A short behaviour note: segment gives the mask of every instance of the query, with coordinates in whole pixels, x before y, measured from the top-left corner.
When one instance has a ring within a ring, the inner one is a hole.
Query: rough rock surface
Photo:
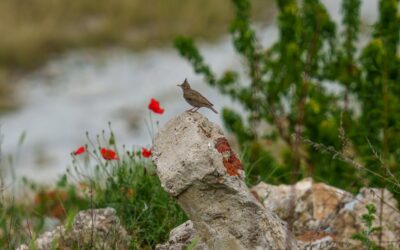
[[[368,213],[365,207],[368,204],[373,204],[376,209],[376,218],[373,224],[374,227],[382,226],[381,245],[386,248],[394,247],[394,249],[400,249],[400,212],[397,201],[389,191],[385,189],[369,188],[362,188],[358,194],[349,202],[344,205],[330,223],[333,232],[337,237],[337,239],[343,242],[347,245],[354,246],[358,246],[359,241],[355,241],[348,238],[351,235],[362,230],[367,230],[361,219],[362,214]],[[379,241],[379,233],[376,233],[371,236],[371,239],[378,243]],[[380,223],[380,216],[382,210],[382,223]],[[383,198],[382,208],[381,207],[381,198]]]
[[[157,245],[155,249],[158,250],[186,250],[190,245],[192,250],[210,250],[205,243],[199,240],[196,234],[196,231],[193,226],[193,224],[190,220],[177,227],[170,232],[169,239],[166,243]],[[309,250],[325,250],[336,249],[337,245],[335,239],[331,235],[324,233],[309,233],[297,238],[300,249]]]
[[[191,220],[190,220],[177,227],[170,231],[168,242],[164,244],[160,244],[156,246],[156,250],[185,250],[191,244],[193,250],[207,250],[208,248],[204,243],[199,241],[196,237],[196,231]]]
[[[295,204],[294,229],[300,249],[311,249],[315,250],[320,249],[363,249],[359,241],[355,241],[351,239],[351,235],[366,229],[361,219],[362,215],[367,212],[365,206],[368,204],[374,204],[377,209],[376,219],[373,226],[380,226],[379,219],[381,196],[383,191],[382,236],[382,247],[389,249],[391,245],[395,249],[400,248],[400,215],[397,202],[389,191],[380,189],[368,188],[362,188],[356,196],[342,190],[327,185],[322,183],[314,183],[311,179],[307,178],[295,184],[293,189],[291,185],[281,185],[277,186],[264,183],[261,183],[251,189],[253,193],[263,201],[264,205],[276,213],[283,219],[289,219],[288,210],[291,189],[295,192]],[[189,245],[196,236],[196,232],[191,223],[187,222],[171,231],[170,240],[165,244],[160,246],[159,250],[166,250],[185,249],[184,247]],[[371,236],[375,242],[379,242],[378,234]],[[177,234],[176,230],[182,230],[180,235],[184,235],[184,237],[172,236]],[[198,245],[203,249],[209,249],[202,245]]]
[[[276,186],[265,183],[260,183],[250,189],[257,194],[260,200],[262,200],[264,205],[272,210],[281,218],[286,221],[290,218],[290,211],[291,199],[295,199],[294,217],[293,224],[293,232],[297,235],[301,235],[310,231],[319,231],[324,230],[329,227],[329,223],[332,216],[347,202],[352,201],[352,195],[349,193],[322,183],[314,183],[310,177],[295,184],[293,188],[291,185],[282,185]]]
[[[377,210],[374,226],[380,226],[379,219],[382,190],[383,191],[382,236],[382,247],[389,247],[391,243],[394,246],[399,247],[400,243],[400,214],[397,202],[389,191],[380,189],[366,188],[361,189],[359,194],[355,196],[349,193],[322,183],[314,183],[311,179],[307,178],[295,184],[293,189],[291,185],[282,185],[276,186],[264,183],[261,183],[251,189],[263,202],[264,206],[268,207],[284,220],[289,218],[288,210],[291,197],[291,190],[295,191],[295,210],[293,227],[293,231],[299,240],[303,240],[320,241],[319,236],[329,237],[336,242],[338,248],[343,249],[358,249],[361,243],[350,239],[353,234],[366,229],[361,219],[363,214],[367,212],[365,206],[368,204],[374,204]],[[374,234],[371,238],[379,243],[378,235]]]
[[[205,117],[198,113],[185,112],[171,120],[162,128],[155,139],[153,151],[153,158],[159,178],[164,189],[176,198],[178,202],[192,221],[198,237],[210,249],[228,250],[245,249],[298,249],[298,244],[291,232],[287,231],[285,223],[268,208],[264,207],[249,190],[243,180],[243,173],[240,162],[230,147],[221,130],[218,126],[208,121]]]
[[[103,209],[98,209],[82,211],[75,216],[72,227],[67,229],[66,226],[59,226],[54,230],[45,233],[39,236],[33,244],[37,250],[64,249],[128,249],[129,239],[126,231],[120,224],[119,218],[116,215],[116,211],[112,208],[107,208]],[[17,250],[26,250],[31,249],[26,245],[21,245]]]
[[[322,232],[310,231],[306,233],[297,237],[296,237],[300,245],[300,248],[304,250],[324,250],[337,249],[338,245],[336,241],[334,236],[328,233],[324,232]]]

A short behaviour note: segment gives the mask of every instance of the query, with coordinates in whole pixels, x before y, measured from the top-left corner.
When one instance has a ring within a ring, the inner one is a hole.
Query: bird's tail
[[[212,106],[208,107],[215,113],[218,114],[218,113]]]

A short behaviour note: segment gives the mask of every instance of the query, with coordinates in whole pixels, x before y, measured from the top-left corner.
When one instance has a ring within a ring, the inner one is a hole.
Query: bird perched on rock
[[[190,112],[196,112],[199,108],[204,107],[206,107],[212,110],[213,112],[218,113],[213,107],[214,105],[198,92],[195,90],[191,89],[191,88],[186,78],[183,83],[177,86],[181,87],[183,91],[183,95],[184,99],[194,108],[187,110]]]

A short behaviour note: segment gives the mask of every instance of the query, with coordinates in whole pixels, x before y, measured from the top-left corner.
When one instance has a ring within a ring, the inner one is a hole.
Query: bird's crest
[[[189,83],[188,82],[186,78],[185,78],[184,82],[180,85],[177,86],[179,86],[183,89],[190,89],[191,88]]]

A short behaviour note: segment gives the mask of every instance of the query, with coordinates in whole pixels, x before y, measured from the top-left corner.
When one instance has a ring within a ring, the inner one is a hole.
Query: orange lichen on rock
[[[231,176],[239,176],[239,174],[238,170],[234,165],[224,158],[223,161],[223,163],[226,169],[227,173]]]
[[[226,152],[230,152],[231,150],[231,148],[226,138],[222,137],[221,137],[219,138],[218,138],[216,142],[215,147],[216,148],[218,152],[222,153]]]
[[[296,235],[296,239],[301,240],[299,241],[309,242],[316,241],[325,237],[330,237],[334,240],[336,240],[336,238],[334,234],[325,232],[323,231],[309,231],[301,235],[297,236]]]
[[[243,169],[241,162],[231,150],[231,154],[229,160],[231,163],[232,164],[238,169],[244,170]]]
[[[239,176],[239,169],[243,169],[240,161],[232,150],[226,138],[224,137],[220,137],[222,138],[218,138],[215,144],[215,148],[216,148],[218,152],[223,154],[223,163],[229,176]]]

